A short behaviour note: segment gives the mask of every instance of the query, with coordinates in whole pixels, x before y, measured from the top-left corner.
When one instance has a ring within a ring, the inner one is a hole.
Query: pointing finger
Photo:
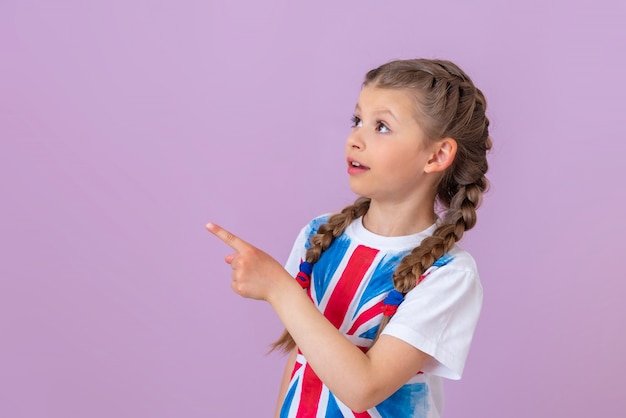
[[[214,223],[208,223],[206,226],[207,230],[212,233],[216,236],[226,244],[238,252],[246,248],[249,244],[235,235]]]

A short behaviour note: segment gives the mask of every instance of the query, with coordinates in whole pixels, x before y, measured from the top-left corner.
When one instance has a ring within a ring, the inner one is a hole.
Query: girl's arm
[[[281,409],[288,387],[295,362],[298,350],[296,346],[290,353],[286,363],[281,382],[279,390],[276,408],[275,414],[275,418],[279,418]]]
[[[338,398],[355,412],[365,411],[386,399],[423,368],[430,357],[426,354],[405,342],[394,337],[382,335],[366,354],[347,339],[322,315],[294,280],[287,276],[289,280],[281,281],[282,285],[267,299],[318,376]]]
[[[269,302],[318,376],[341,401],[356,412],[367,410],[386,399],[423,368],[430,356],[407,343],[394,337],[382,335],[366,354],[354,345],[337,330],[311,302],[308,296],[279,263],[265,253],[218,226],[210,223],[206,228],[236,251],[224,259],[233,268],[231,288],[243,297],[265,300]]]

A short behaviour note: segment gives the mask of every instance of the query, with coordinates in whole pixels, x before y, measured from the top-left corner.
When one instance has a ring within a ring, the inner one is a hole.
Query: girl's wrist
[[[301,295],[298,294],[304,293],[303,288],[286,272],[286,279],[281,278],[275,286],[274,291],[269,294],[266,300],[275,310],[287,301],[291,301]]]

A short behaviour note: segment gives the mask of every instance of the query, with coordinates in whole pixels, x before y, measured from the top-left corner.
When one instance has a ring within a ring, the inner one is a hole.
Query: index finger
[[[216,236],[226,244],[238,252],[250,245],[245,241],[223,228],[216,224],[212,223],[208,223],[206,226],[207,230],[212,233]]]

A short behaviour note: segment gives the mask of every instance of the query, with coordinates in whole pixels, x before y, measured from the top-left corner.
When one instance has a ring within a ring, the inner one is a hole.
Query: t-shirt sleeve
[[[306,245],[308,241],[308,231],[311,229],[307,226],[302,228],[295,241],[291,251],[284,266],[287,271],[294,277],[298,274],[300,266],[301,261],[305,258],[306,252]]]
[[[406,294],[405,299],[382,333],[398,338],[432,356],[422,371],[455,380],[460,380],[482,305],[482,289],[474,260],[465,252],[457,252],[453,261],[429,274],[417,287]]]

